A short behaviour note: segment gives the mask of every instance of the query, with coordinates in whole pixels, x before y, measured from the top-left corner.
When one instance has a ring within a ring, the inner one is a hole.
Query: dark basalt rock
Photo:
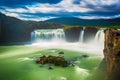
[[[89,42],[90,40],[93,41],[98,30],[97,28],[87,27],[84,29],[84,37],[83,41],[85,42]]]
[[[80,32],[82,29],[82,27],[71,27],[73,28],[65,29],[64,28],[65,36],[66,40],[69,42],[75,42],[79,41]]]

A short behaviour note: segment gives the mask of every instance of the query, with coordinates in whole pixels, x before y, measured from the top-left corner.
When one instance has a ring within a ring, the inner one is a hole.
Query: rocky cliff
[[[84,34],[83,41],[86,42],[93,41],[98,30],[97,28],[87,27],[84,29]]]
[[[107,63],[107,75],[106,79],[109,80],[119,80],[120,78],[120,31],[118,30],[111,29],[107,29],[106,31],[105,29],[105,40],[104,53],[105,59]]]
[[[79,41],[80,33],[82,29],[82,27],[71,27],[73,28],[65,29],[64,29],[66,41],[71,42],[78,42]]]

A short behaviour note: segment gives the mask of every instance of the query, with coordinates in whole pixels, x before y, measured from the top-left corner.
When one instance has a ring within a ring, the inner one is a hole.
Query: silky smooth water
[[[36,42],[39,41],[46,41],[57,40],[55,39],[60,40],[65,40],[65,35],[63,29],[42,29],[34,31],[35,35],[35,37],[34,37]],[[33,32],[32,31],[32,33],[33,33]],[[32,36],[32,38],[33,38],[33,37]]]
[[[88,78],[86,77],[89,77],[99,65],[102,59],[102,57],[91,54],[74,51],[61,49],[43,49],[37,46],[36,47],[34,46],[0,46],[0,80],[84,80]],[[59,52],[62,51],[66,54],[64,54],[64,58],[67,60],[69,60],[82,55],[85,54],[90,56],[87,58],[80,59],[75,62],[76,65],[73,67],[68,67],[64,68],[60,67],[52,66],[54,68],[51,70],[49,70],[47,65],[41,67],[40,65],[35,63],[36,58],[40,57],[42,55],[51,55],[58,56],[58,52]]]
[[[80,34],[79,37],[80,35],[79,40],[82,44],[83,43],[84,35],[84,28],[80,31]]]

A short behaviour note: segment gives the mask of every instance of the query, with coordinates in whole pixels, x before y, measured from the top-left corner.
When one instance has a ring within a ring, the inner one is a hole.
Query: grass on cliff
[[[102,28],[115,29],[120,29],[120,26],[78,26],[80,25],[76,26],[66,25],[65,24],[63,28],[65,29],[63,30],[66,30],[74,28],[84,28],[82,27],[89,28],[94,28],[98,29]]]

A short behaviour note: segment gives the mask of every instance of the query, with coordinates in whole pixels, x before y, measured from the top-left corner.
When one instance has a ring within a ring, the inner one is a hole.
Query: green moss
[[[118,26],[111,26],[113,25],[109,26],[78,26],[80,25],[76,26],[64,25],[64,29],[67,30],[65,29],[70,29],[74,27],[78,28],[76,27],[81,28],[85,27],[90,28],[94,28],[98,29],[102,28],[115,29],[120,29],[120,28],[119,24]]]
[[[80,26],[64,26],[64,30],[66,30],[74,28],[84,28]]]

